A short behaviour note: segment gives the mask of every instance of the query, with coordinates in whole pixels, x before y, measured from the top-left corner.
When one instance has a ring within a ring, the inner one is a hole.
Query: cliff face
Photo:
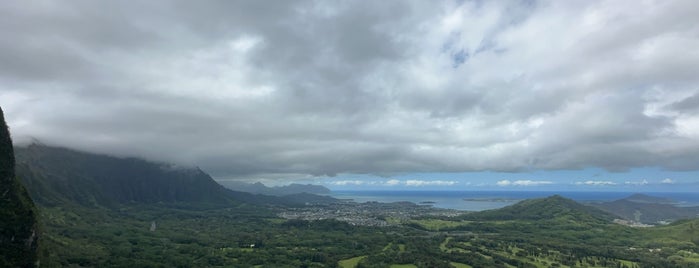
[[[8,128],[1,107],[0,110],[0,229],[0,267],[34,267],[37,259],[37,232],[36,209],[26,190],[15,176],[15,161],[12,143]]]

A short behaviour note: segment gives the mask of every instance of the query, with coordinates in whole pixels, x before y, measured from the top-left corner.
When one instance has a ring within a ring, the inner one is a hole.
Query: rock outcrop
[[[0,267],[33,267],[37,266],[37,216],[36,209],[25,188],[15,176],[15,160],[12,142],[2,109],[0,109]]]

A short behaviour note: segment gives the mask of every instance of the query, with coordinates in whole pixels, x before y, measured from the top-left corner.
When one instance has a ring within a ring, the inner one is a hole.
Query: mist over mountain
[[[217,183],[206,173],[198,168],[188,168],[162,163],[157,163],[135,158],[122,158],[76,151],[70,149],[34,144],[25,147],[16,147],[17,171],[33,198],[42,205],[53,206],[69,203],[87,206],[96,206],[113,207],[120,204],[159,203],[203,203],[225,205],[244,203],[260,205],[286,205],[301,204],[311,201],[317,202],[321,200],[332,203],[332,197],[320,198],[313,196],[299,196],[279,197],[229,190]]]
[[[331,190],[321,185],[305,184],[301,184],[293,183],[289,185],[269,187],[259,182],[253,183],[248,183],[236,181],[218,181],[218,183],[231,190],[247,192],[259,194],[281,196],[293,194],[307,193],[314,194],[329,194]]]
[[[26,190],[15,176],[15,159],[9,130],[5,122],[3,113],[0,107],[0,267],[33,267],[37,258],[38,238],[36,209]]]
[[[89,206],[109,206],[128,203],[183,202],[195,202],[224,203],[233,201],[227,190],[213,181],[209,175],[196,168],[185,168],[164,164],[153,163],[134,158],[119,158],[103,155],[84,153],[68,149],[34,144],[16,148],[17,170],[35,200],[44,205],[56,205],[66,201]]]

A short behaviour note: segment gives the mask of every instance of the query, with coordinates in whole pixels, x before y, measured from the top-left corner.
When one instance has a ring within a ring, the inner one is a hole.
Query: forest
[[[121,267],[125,266],[142,267],[387,267],[410,264],[414,267],[698,267],[699,220],[684,220],[667,226],[648,228],[633,228],[612,223],[580,221],[570,214],[548,219],[477,220],[477,215],[469,215],[468,219],[454,218],[449,219],[421,218],[386,227],[354,226],[334,219],[313,221],[279,219],[272,213],[253,206],[243,205],[225,208],[155,204],[151,205],[137,205],[108,210],[73,207],[42,208],[40,217],[43,227],[41,261],[49,267]]]

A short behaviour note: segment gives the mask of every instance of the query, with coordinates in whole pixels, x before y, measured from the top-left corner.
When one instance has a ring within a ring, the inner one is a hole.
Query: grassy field
[[[391,268],[417,268],[417,266],[412,264],[394,264],[389,267]]]
[[[449,250],[446,246],[452,238],[453,237],[446,237],[444,241],[440,244],[440,250],[444,252],[449,252]]]
[[[450,264],[456,268],[472,268],[472,266],[466,264],[454,262],[450,262]]]
[[[339,267],[344,268],[352,268],[356,267],[361,260],[367,257],[365,256],[357,256],[359,257],[349,258],[351,259],[340,260],[338,263]]]

